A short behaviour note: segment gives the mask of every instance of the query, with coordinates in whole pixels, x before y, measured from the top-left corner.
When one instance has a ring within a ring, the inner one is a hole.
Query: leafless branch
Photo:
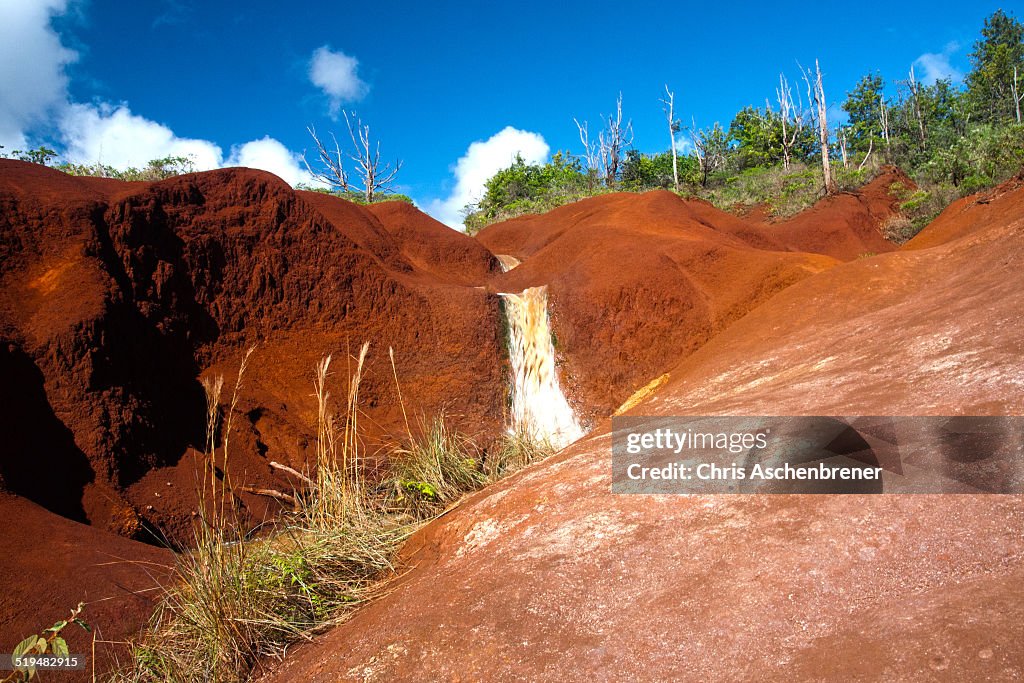
[[[307,130],[314,141],[317,149],[320,167],[315,170],[309,163],[304,152],[302,158],[307,171],[315,178],[328,185],[344,191],[349,190],[349,182],[348,175],[344,167],[342,152],[336,138],[332,132],[331,137],[334,144],[334,152],[330,151],[321,140],[312,126],[308,126]]]
[[[834,194],[836,190],[835,182],[832,176],[829,154],[829,133],[827,123],[827,104],[823,86],[823,79],[819,61],[815,59],[815,70],[801,68],[803,78],[808,90],[809,100],[817,111],[817,124],[818,128],[825,190],[826,194]]]
[[[381,191],[387,192],[404,163],[399,160],[394,165],[387,163],[382,166],[379,139],[375,144],[371,136],[369,124],[365,124],[355,113],[343,112],[354,150],[349,156],[356,164],[355,172],[361,185],[360,190],[368,203],[372,203],[376,194]]]
[[[666,95],[665,99],[661,99],[667,119],[670,136],[673,167],[673,176],[674,188],[678,193],[679,189],[678,159],[676,149],[676,135],[679,131],[681,126],[679,120],[674,117],[674,92],[670,91],[667,84],[664,87]]]
[[[633,130],[630,120],[623,126],[622,119],[622,96],[621,91],[616,102],[616,113],[606,118],[606,128],[599,134],[598,146],[608,187],[614,185],[617,180],[624,152],[633,142]]]
[[[791,87],[784,74],[780,73],[779,80],[780,85],[776,92],[779,105],[782,130],[783,164],[785,171],[790,168],[793,151],[797,137],[803,125],[803,108],[801,100],[799,106],[794,103]]]

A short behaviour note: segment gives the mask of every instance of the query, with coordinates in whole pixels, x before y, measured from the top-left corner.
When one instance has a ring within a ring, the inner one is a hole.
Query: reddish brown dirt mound
[[[1014,201],[998,201],[1003,195],[1017,191],[1024,186],[1024,173],[1016,177],[991,190],[963,198],[950,205],[930,224],[924,230],[902,247],[906,250],[922,249],[939,245],[969,234],[984,226],[993,224],[1010,225],[1021,219],[1020,204]]]
[[[455,426],[474,435],[491,435],[503,427],[502,343],[498,300],[479,286],[498,266],[490,253],[473,240],[437,224],[410,207],[362,208],[332,197],[295,191],[271,174],[241,168],[188,175],[153,184],[70,177],[36,165],[0,159],[0,393],[5,450],[0,456],[0,488],[30,499],[58,514],[123,536],[188,544],[195,499],[197,453],[204,441],[204,399],[199,377],[223,373],[228,401],[242,352],[257,343],[234,418],[231,459],[234,483],[290,489],[267,465],[273,459],[303,469],[316,432],[312,380],[314,364],[328,351],[336,356],[330,394],[343,400],[353,356],[365,340],[372,344],[360,394],[368,453],[391,434],[405,432],[387,351],[392,346],[407,411],[413,420],[447,410]],[[253,523],[277,509],[270,499],[241,493],[237,504]]]
[[[185,176],[150,185],[79,179],[28,164],[6,161],[0,167],[2,293],[0,300],[1,365],[20,380],[3,389],[22,396],[6,430],[25,446],[46,432],[75,486],[104,486],[103,497],[130,486],[156,467],[176,464],[189,446],[203,443],[203,397],[196,377],[212,365],[232,379],[242,347],[259,342],[242,399],[248,420],[271,431],[276,420],[290,425],[291,432],[276,436],[255,430],[265,456],[296,463],[304,450],[296,445],[310,430],[310,378],[315,361],[325,352],[335,352],[343,374],[345,349],[355,352],[364,340],[374,345],[362,391],[371,415],[386,432],[395,401],[387,350],[392,345],[411,414],[432,415],[446,405],[469,428],[498,428],[501,412],[499,321],[495,299],[477,288],[452,285],[486,277],[497,266],[492,256],[472,240],[417,215],[416,209],[384,208],[382,214],[400,218],[390,231],[368,210],[331,197],[293,191],[270,174],[238,169]],[[81,494],[42,502],[73,518],[104,524],[107,510],[81,509]],[[29,496],[30,467],[12,455],[4,457],[4,478],[13,489]],[[422,255],[413,263],[405,254],[417,254],[444,229],[444,255]],[[377,416],[373,409],[385,403],[387,411]],[[44,430],[48,422],[66,429]],[[269,448],[275,437],[281,452]]]
[[[608,423],[558,456],[480,494],[418,535],[407,550],[410,570],[389,594],[316,643],[298,648],[267,681],[419,681],[425,672],[437,680],[680,681],[727,680],[1013,680],[1024,675],[1024,631],[1020,582],[1024,575],[1024,496],[651,496],[610,495]],[[808,278],[770,299],[674,368],[667,384],[634,410],[639,414],[1020,414],[1024,409],[1024,373],[1020,361],[1024,332],[1017,296],[1024,283],[1023,189],[971,210],[1012,217],[1009,222],[981,225],[943,246],[859,260]]]
[[[847,263],[792,287],[736,324],[671,371],[670,390],[637,410],[678,411],[695,404],[717,413],[741,410],[773,415],[801,411],[811,396],[822,414],[868,414],[880,404],[899,414],[1024,414],[1024,366],[1019,362],[1024,330],[1020,301],[1024,253],[1024,190],[1005,192],[982,204],[978,197],[952,205],[912,243],[921,247]],[[924,248],[935,233],[939,246]]]
[[[464,234],[454,231],[405,202],[394,201],[375,204],[367,207],[369,212],[378,218],[385,230],[394,236],[404,257],[417,268],[442,280],[465,285],[478,285],[492,275],[501,271],[500,266],[489,251],[481,248],[478,242],[465,239]]]
[[[879,228],[887,219],[898,211],[900,200],[891,192],[894,184],[911,189],[916,187],[913,181],[901,171],[893,167],[885,167],[876,178],[855,192],[844,192],[823,199],[810,209],[788,219],[763,223],[763,233],[779,241],[789,249],[829,255],[844,261],[854,260],[865,255],[891,251],[896,247],[881,236]]]
[[[548,283],[558,352],[564,360],[563,379],[578,411],[591,418],[614,410],[632,391],[662,373],[671,364],[701,347],[708,339],[782,289],[847,259],[895,248],[881,237],[877,225],[894,210],[895,203],[886,190],[902,174],[889,169],[858,194],[845,194],[824,200],[811,210],[786,222],[770,225],[750,223],[701,201],[683,200],[666,191],[601,196],[561,207],[542,216],[523,217],[488,227],[477,238],[494,253],[513,255],[524,263],[491,283],[499,291],[516,291]]]

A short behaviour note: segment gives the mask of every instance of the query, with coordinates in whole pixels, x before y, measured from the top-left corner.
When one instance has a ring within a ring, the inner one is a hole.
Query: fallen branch
[[[284,465],[275,461],[270,461],[269,465],[273,468],[281,470],[298,478],[312,486],[316,484],[312,479],[296,470],[286,465]]]
[[[274,498],[280,501],[289,503],[294,509],[298,509],[299,505],[295,497],[273,489],[265,489],[243,486],[240,490],[246,493]]]

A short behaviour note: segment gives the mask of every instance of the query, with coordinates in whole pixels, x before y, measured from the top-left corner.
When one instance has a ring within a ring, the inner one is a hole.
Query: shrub
[[[365,194],[360,192],[325,188],[300,183],[296,185],[295,189],[330,195],[361,205],[367,205]],[[373,204],[394,201],[401,201],[411,204],[415,203],[413,199],[405,194],[385,192],[381,192],[374,195]]]
[[[12,673],[0,679],[0,683],[17,683],[33,680],[36,676],[37,670],[34,665],[19,665],[17,660],[21,657],[36,657],[46,655],[50,657],[63,658],[72,657],[67,644],[61,634],[68,625],[74,623],[86,631],[91,631],[90,627],[80,616],[84,608],[84,603],[79,603],[76,608],[72,610],[68,618],[57,622],[45,630],[39,635],[34,634],[21,641],[12,651],[12,662],[15,666]]]

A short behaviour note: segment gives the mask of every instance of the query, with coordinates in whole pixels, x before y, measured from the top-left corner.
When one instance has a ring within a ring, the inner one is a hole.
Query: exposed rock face
[[[888,193],[894,181],[912,182],[896,170],[887,170],[857,194],[842,194],[824,200],[808,211],[789,220],[769,225],[744,220],[696,200],[684,200],[666,191],[601,196],[561,207],[541,216],[528,216],[487,227],[477,238],[495,254],[507,254],[523,260],[523,264],[491,282],[500,291],[519,291],[532,286],[549,285],[553,326],[564,363],[563,376],[577,411],[591,418],[611,413],[634,391],[707,342],[713,336],[786,287],[837,264],[870,253],[890,252],[894,247],[880,236],[879,224],[895,211],[897,200]]]
[[[595,432],[551,459],[481,493],[419,534],[406,549],[409,571],[389,594],[317,642],[299,648],[265,681],[420,680],[426,671],[435,680],[684,681],[723,680],[1012,680],[1024,676],[1024,496],[611,496],[610,440],[606,421]],[[667,382],[632,410],[636,414],[1021,414],[1024,409],[1024,324],[1019,303],[1024,281],[1024,191],[1010,184],[981,203],[954,204],[926,233],[899,252],[854,261],[807,278],[757,308],[672,368]]]

